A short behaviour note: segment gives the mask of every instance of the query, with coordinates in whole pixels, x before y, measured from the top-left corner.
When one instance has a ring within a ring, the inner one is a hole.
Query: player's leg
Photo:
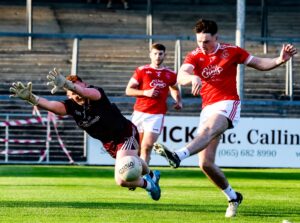
[[[217,147],[219,143],[219,137],[216,137],[216,138],[212,140],[208,146],[204,150],[199,153],[199,165],[202,170],[207,177],[220,189],[221,189],[225,196],[227,197],[229,204],[225,214],[225,217],[232,217],[236,215],[239,204],[241,203],[243,198],[241,194],[239,192],[235,192],[229,184],[227,179],[225,175],[222,171],[215,163],[215,157],[217,149]]]
[[[182,160],[199,152],[206,148],[213,139],[224,132],[228,127],[228,122],[226,117],[222,115],[214,113],[216,114],[209,115],[211,116],[202,124],[201,124],[198,130],[198,133],[195,138],[184,147],[173,152],[169,150],[164,146],[158,143],[154,143],[154,149],[156,153],[165,157],[168,161],[170,165],[175,168],[179,167],[180,163]]]
[[[237,124],[240,114],[240,101],[229,100],[227,101],[222,101],[205,107],[202,111],[200,116],[200,120],[198,128],[198,133],[194,139],[185,146],[183,148],[179,149],[174,152],[170,151],[162,145],[158,143],[154,143],[154,150],[160,155],[164,156],[172,167],[176,168],[180,166],[180,161],[205,149],[214,138],[220,135],[228,129]],[[231,119],[231,123],[227,122]]]
[[[155,180],[151,177],[149,173],[151,172],[154,176],[154,177],[158,177],[152,173],[155,171],[149,171],[148,165],[147,165],[145,161],[140,158],[137,154],[137,150],[118,150],[116,158],[115,173],[115,180],[117,185],[124,187],[133,188],[140,187],[145,189],[153,200],[158,200],[160,199],[161,191],[159,186],[158,183],[160,176],[159,174],[159,178]],[[141,176],[137,179],[133,181],[126,181],[121,178],[117,167],[118,162],[125,156],[134,156],[140,160],[143,169],[142,172]],[[144,173],[146,175],[142,176]]]
[[[151,154],[153,146],[153,143],[156,142],[159,136],[159,134],[158,133],[148,132],[143,132],[143,137],[141,137],[141,132],[140,134],[141,146],[139,154],[140,158],[142,159],[145,164],[149,165],[149,163],[151,159]],[[157,186],[159,186],[160,175],[160,171],[156,170],[150,171],[152,170],[149,170],[149,174],[152,179]]]
[[[147,135],[144,138],[144,129],[148,130],[149,128],[153,127],[153,122],[150,122],[150,125],[144,125],[144,120],[150,115],[145,113],[135,111],[133,114],[132,121],[136,128],[139,133],[139,142],[141,142],[145,139],[148,138]],[[143,163],[144,169],[147,169],[147,171],[144,171],[142,175],[149,174],[152,179],[157,186],[159,186],[160,175],[160,171],[156,170],[153,171],[148,168],[148,164],[143,157],[145,156],[141,156],[141,145],[139,148],[138,155],[143,159],[142,163]],[[163,116],[158,118],[158,122],[157,124],[157,120],[154,125],[161,129],[163,124]],[[150,160],[151,150],[148,159]]]
[[[153,145],[157,140],[160,134],[158,133],[156,133],[145,131],[143,135],[143,140],[141,142],[141,149],[140,156],[148,165],[149,163],[151,158],[151,154],[153,146]]]
[[[162,114],[151,114],[140,112],[136,112],[135,110],[132,117],[132,121],[136,126],[138,130],[140,137],[141,146],[139,156],[149,164],[151,158],[151,154],[153,146],[153,145],[157,140],[162,130],[164,119],[164,115]]]
[[[123,133],[124,138],[123,139],[124,141],[114,145],[114,149],[116,152],[115,159],[116,157],[115,174],[115,180],[117,184],[123,187],[133,188],[138,187],[144,188],[146,190],[153,200],[159,200],[161,192],[158,183],[160,176],[156,177],[157,176],[153,172],[149,170],[147,163],[141,159],[138,155],[139,145],[139,135],[137,129],[135,125],[131,123],[129,123],[126,129]],[[120,161],[124,156],[134,156],[139,159],[142,165],[142,172],[141,176],[137,179],[133,181],[126,181],[122,179],[119,172],[117,167]],[[145,175],[142,177],[143,173]],[[152,178],[151,176],[152,173]]]
[[[144,137],[143,120],[144,120],[143,115],[145,113],[134,111],[132,115],[131,122],[136,126],[139,136],[139,141],[140,145],[141,143],[142,142]],[[141,151],[141,146],[139,148],[138,154],[140,157]]]
[[[200,125],[198,129],[198,133],[194,139],[189,143],[188,143],[186,147],[189,151],[190,155],[193,155],[201,151],[207,147],[211,141],[217,137],[228,129],[228,122],[226,117],[222,115],[218,114],[215,113],[210,116],[204,123]]]
[[[139,132],[139,139],[140,145],[143,140],[144,134],[143,130],[142,132]],[[141,156],[141,145],[139,148],[138,155]]]
[[[212,140],[208,146],[202,151],[198,154],[199,158],[199,166],[207,177],[219,188],[223,190],[229,186],[228,182],[224,174],[221,170],[215,163],[215,156],[218,144],[219,144],[219,137],[216,137],[216,138]]]
[[[142,175],[145,174],[149,173],[149,169],[147,165],[137,154],[137,150],[118,150],[116,158],[115,171],[115,179],[117,184],[123,187],[143,187]],[[122,180],[122,178],[120,176],[119,171],[117,168],[118,164],[123,157],[125,157],[126,156],[133,156],[137,158],[141,163],[142,165],[142,173],[140,177],[137,180],[128,182],[129,181]]]
[[[228,208],[227,208],[225,216],[228,217],[232,217],[236,215],[238,206],[242,202],[243,196],[238,192],[236,192],[232,189],[225,176],[218,166],[215,165],[215,157],[217,149],[219,142],[219,138],[214,138],[210,143],[204,151],[199,154],[200,166],[203,170],[203,171],[211,181],[215,183],[222,191],[227,198],[229,202]],[[220,115],[226,117],[228,124],[228,129],[232,128],[236,126],[240,118],[240,101],[225,101],[218,103],[212,107],[212,112],[215,112]],[[199,127],[204,122],[206,118],[204,113],[204,116],[200,120]]]

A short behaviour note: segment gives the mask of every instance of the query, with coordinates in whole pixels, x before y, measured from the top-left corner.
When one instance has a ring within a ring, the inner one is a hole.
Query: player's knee
[[[199,162],[199,166],[203,172],[209,172],[209,170],[211,170],[213,165],[214,165],[212,162],[208,161],[201,161],[203,162]]]
[[[125,187],[127,186],[127,182],[123,180],[120,178],[116,178],[115,181],[118,186]]]
[[[146,145],[141,148],[141,157],[145,157],[143,158],[147,157],[147,158],[146,162],[149,163],[151,155],[153,145],[149,145],[151,144],[147,145]]]
[[[210,127],[203,127],[203,128],[199,130],[199,132],[197,136],[201,136],[202,140],[206,142],[207,144],[211,142],[211,140],[215,139],[217,136],[218,138],[219,132],[214,129]]]
[[[199,136],[200,134],[203,138],[203,136],[208,137],[212,134],[212,129],[210,127],[206,126],[205,126],[199,129]]]
[[[148,143],[144,143],[141,148],[141,149],[147,153],[151,153],[153,145],[154,144]]]

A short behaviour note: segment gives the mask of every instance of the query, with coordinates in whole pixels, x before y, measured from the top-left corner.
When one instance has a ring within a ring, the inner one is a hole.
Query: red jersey
[[[169,91],[169,86],[175,86],[177,79],[176,73],[168,68],[164,68],[156,69],[149,66],[151,65],[144,65],[146,66],[141,66],[136,69],[132,77],[138,82],[138,90],[148,90],[154,87],[159,88],[159,96],[155,98],[150,98],[145,96],[141,96],[137,97],[136,102],[134,106],[134,110],[146,113],[153,114],[165,114],[167,110],[167,99]]]
[[[202,109],[207,105],[209,105],[219,101],[228,100],[239,100],[236,83],[237,65],[240,64],[247,64],[252,58],[249,53],[240,47],[229,44],[223,44],[218,43],[217,48],[214,53],[208,54],[204,54],[199,47],[194,50],[187,55],[185,59],[184,64],[189,64],[193,65],[194,69],[194,74],[200,77],[202,82],[201,94],[202,100]]]

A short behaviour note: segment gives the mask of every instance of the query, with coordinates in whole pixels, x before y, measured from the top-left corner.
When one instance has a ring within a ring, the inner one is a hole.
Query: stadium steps
[[[120,85],[118,84],[113,84],[118,88],[127,83],[128,79],[136,66],[149,62],[147,56],[140,54],[145,54],[145,51],[147,51],[146,47],[142,47],[142,49],[134,49],[134,55],[132,55],[132,49],[126,49],[128,46],[128,42],[125,47],[119,43],[115,50],[111,46],[107,47],[107,41],[85,41],[81,41],[80,44],[82,49],[80,53],[79,73],[83,72],[87,72],[85,76],[94,76],[96,81],[98,79],[96,78],[101,76],[101,72],[97,71],[99,70],[103,71],[104,76],[106,76],[105,81],[100,81],[99,84],[103,85],[103,87],[107,86],[109,93],[111,87],[109,83],[113,83],[117,80],[113,75],[118,75],[118,81],[120,81]],[[111,63],[112,70],[106,70],[104,66],[99,66],[99,60],[104,64]],[[127,64],[129,59],[134,59],[135,64],[126,70],[124,66]],[[112,95],[124,95],[124,90],[111,90]],[[47,56],[47,50],[43,48],[43,44],[36,43],[39,48],[44,50],[43,51]],[[70,62],[70,56],[64,57],[64,62]],[[124,73],[119,70],[126,71],[124,79],[119,77]],[[173,58],[171,57],[170,61],[170,65],[173,61]],[[137,58],[140,58],[144,56],[144,59],[137,60]],[[72,48],[70,43],[69,43],[68,49]],[[35,60],[31,57],[29,57],[28,60]],[[41,61],[40,55],[37,60]],[[98,63],[94,66],[92,66],[93,63]],[[113,80],[108,79],[112,76]],[[48,72],[49,68],[44,71]],[[25,60],[22,56],[21,60]],[[53,57],[49,60],[53,61]],[[41,66],[41,62],[37,64]],[[124,64],[123,67],[119,64]],[[48,52],[51,50],[53,49],[48,49]],[[97,55],[100,50],[101,53]],[[16,71],[15,74],[19,75]],[[249,91],[253,92],[250,88]],[[58,57],[55,54],[54,57]],[[59,52],[63,50],[58,50]],[[117,66],[117,70],[114,70],[116,68]],[[246,92],[248,91],[246,87]]]
[[[54,66],[59,68],[67,75],[70,71],[73,40],[64,39],[33,39],[33,51],[27,51],[27,38],[4,38],[0,39],[0,68],[2,80],[0,87],[0,93],[7,95],[9,86],[13,80],[33,81],[34,91],[39,94],[50,97],[49,89],[45,84],[45,76]],[[85,39],[80,41],[78,73],[86,81],[103,87],[109,96],[122,98],[128,81],[136,67],[149,62],[147,40],[101,40]],[[38,6],[34,8],[34,32],[97,34],[145,34],[146,21],[144,4],[139,10],[106,10],[103,5],[98,7],[90,6],[83,7],[73,6],[63,7],[58,4],[49,6]],[[179,1],[172,0],[168,7],[163,4],[155,5],[153,17],[154,25],[154,34],[163,35],[173,34],[180,35],[193,35],[192,29],[199,16],[219,21],[221,39],[225,37],[235,37],[235,5],[231,4],[213,7],[201,4],[186,5]],[[284,91],[285,69],[281,68],[271,72],[260,72],[246,67],[245,80],[245,99],[257,99],[274,100]],[[12,6],[6,5],[0,8],[0,24],[1,30],[13,32],[26,32],[25,27],[26,10],[24,6]],[[242,105],[242,117],[299,117],[300,111],[298,107],[289,107],[253,105]],[[83,133],[72,121],[67,119],[62,124],[59,129],[66,147],[72,151],[78,161],[83,160]],[[169,115],[182,115],[197,116],[201,110],[198,100],[191,100],[190,87],[183,87],[184,100],[188,101],[182,111],[178,112],[171,108],[172,103],[169,103]],[[246,30],[246,36],[260,36],[260,19],[259,6],[247,7]],[[0,101],[0,113],[17,113],[30,114],[33,107],[16,99]],[[285,24],[280,21],[288,21],[280,16],[289,15],[285,13],[280,14],[280,7],[274,17],[271,10],[269,11],[270,19],[269,29],[276,30],[286,30],[284,35],[290,35],[290,29],[297,34],[298,26],[293,23]],[[156,40],[161,42],[167,46],[168,52],[166,64],[173,69],[174,55],[174,41]],[[39,131],[45,136],[44,130],[39,129],[35,132],[17,127],[12,137],[25,137],[35,136]],[[68,161],[58,144],[53,136],[52,153],[59,161]],[[133,100],[120,100],[116,102],[124,114],[131,115]],[[247,42],[246,47],[252,54],[262,56],[262,44]],[[299,98],[300,93],[298,81],[299,69],[299,57],[295,57],[295,96]],[[182,41],[182,59],[191,50],[195,48],[195,41]],[[277,56],[280,48],[277,44],[270,44],[268,56]],[[20,150],[23,146],[11,145]],[[29,158],[36,161],[37,155]],[[65,95],[61,90],[58,95]],[[270,34],[277,36],[279,32]],[[0,131],[3,137],[3,127]],[[296,13],[292,14],[296,18]]]
[[[84,40],[80,42],[80,53],[78,73],[88,80],[93,80],[97,81],[97,77],[101,77],[101,81],[93,82],[102,86],[114,95],[124,95],[124,90],[117,90],[121,87],[125,88],[128,80],[136,66],[147,63],[149,61],[147,53],[147,45],[146,41],[141,41],[133,47],[134,43],[128,43],[117,41],[112,41],[114,46],[108,43],[109,41],[100,41]],[[140,12],[140,19],[133,20],[128,17],[137,15],[135,13],[110,11],[87,8],[82,9],[48,8],[46,10],[41,7],[36,10],[38,15],[44,13],[48,15],[46,20],[55,20],[51,26],[62,32],[69,32],[76,27],[78,33],[98,33],[97,27],[102,24],[106,28],[109,22],[117,23],[111,33],[116,30],[120,31],[119,24],[122,24],[123,30],[132,31],[130,26],[124,28],[124,24],[128,25],[135,21],[143,27],[145,27],[144,12]],[[154,20],[154,27],[158,29],[154,34],[168,34],[173,32],[169,30],[172,26],[174,30],[184,33],[192,34],[191,28],[199,14],[190,12],[195,6],[172,5],[172,7],[166,8],[162,4],[158,4],[154,11],[154,17],[157,21],[157,24]],[[45,40],[34,40],[34,46],[41,52],[48,54],[55,49],[58,54],[64,52],[69,55],[64,55],[63,65],[55,63],[55,66],[59,67],[68,72],[70,65],[70,59],[72,44],[72,40],[62,40],[59,44],[55,41]],[[234,12],[234,6],[230,5],[224,8],[224,6],[216,7],[201,5],[201,12],[204,18],[208,14],[212,16],[212,20],[224,16],[224,24],[220,23],[220,27],[224,27],[224,32],[232,34],[235,27],[235,18],[229,11]],[[247,92],[251,92],[254,96],[256,90],[263,92],[263,97],[269,89],[271,98],[275,90],[268,88],[264,92],[262,87],[257,87],[260,82],[264,84],[265,80],[257,81],[257,76],[254,80],[248,80],[245,85],[246,97],[248,99]],[[250,24],[247,19],[247,26],[255,24],[257,26],[257,16],[259,8],[250,8]],[[44,71],[40,73],[48,72],[49,68],[54,65],[46,62],[44,67],[40,56],[36,56],[37,63]],[[173,60],[173,54],[174,42],[168,49],[169,56],[167,61],[172,69]],[[93,31],[85,29],[89,23]],[[191,41],[187,44],[194,47],[195,43]],[[50,60],[57,59],[58,55],[54,55]],[[189,28],[186,24],[192,21],[193,23]],[[254,46],[255,51],[248,50],[255,53],[256,49],[261,47]],[[185,48],[183,55],[190,49]],[[212,9],[218,11],[218,13],[212,13]],[[177,14],[181,14],[180,21],[178,18]],[[115,90],[111,89],[113,86],[117,86]],[[28,61],[35,59],[28,57]],[[27,60],[22,57],[19,60]],[[22,61],[18,64],[22,67]],[[18,70],[14,74],[19,75]],[[258,88],[253,90],[254,85]],[[274,48],[269,49],[275,52]],[[265,79],[265,75],[260,76]],[[9,71],[9,68],[3,70]],[[248,98],[251,99],[251,93]],[[168,29],[162,28],[167,26]],[[180,26],[183,30],[178,29]],[[249,86],[246,85],[249,81]],[[118,78],[115,78],[116,74]],[[51,42],[48,44],[44,43]]]

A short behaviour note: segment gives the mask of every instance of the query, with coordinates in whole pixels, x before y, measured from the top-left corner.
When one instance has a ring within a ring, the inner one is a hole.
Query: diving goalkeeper
[[[122,180],[115,166],[115,180],[117,185],[124,187],[133,188],[140,187],[145,189],[153,200],[159,200],[161,193],[159,185],[160,171],[151,171],[146,163],[138,157],[139,141],[139,136],[135,125],[125,118],[116,106],[110,102],[104,91],[101,87],[96,87],[86,84],[78,75],[69,75],[65,77],[54,68],[47,76],[48,81],[47,85],[52,87],[51,93],[53,94],[60,89],[65,89],[68,99],[64,101],[51,101],[32,93],[32,83],[30,82],[25,85],[20,82],[13,83],[9,90],[12,94],[9,97],[18,97],[33,105],[54,113],[58,115],[68,115],[72,116],[79,127],[85,131],[92,137],[101,141],[104,147],[111,156],[116,159],[116,165],[123,156],[135,156],[142,162],[142,175],[135,181],[128,181]]]

